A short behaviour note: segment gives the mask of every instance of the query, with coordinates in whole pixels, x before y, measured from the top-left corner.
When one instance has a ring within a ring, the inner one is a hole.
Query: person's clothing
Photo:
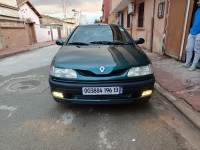
[[[190,32],[192,35],[196,35],[200,33],[200,8],[198,8],[195,14],[195,16],[192,28],[191,27]]]
[[[195,51],[194,59],[192,64],[193,65],[191,66],[196,68],[196,66],[200,58],[200,33],[196,35],[189,34],[186,48],[186,63],[183,65],[188,66],[189,66],[193,55],[193,51]]]

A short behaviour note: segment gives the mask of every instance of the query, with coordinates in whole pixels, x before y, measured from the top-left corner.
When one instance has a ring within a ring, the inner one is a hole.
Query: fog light
[[[63,94],[60,92],[54,92],[56,91],[52,92],[52,95],[55,97],[60,98],[64,98]]]
[[[152,94],[152,90],[146,90],[148,91],[143,91],[142,95],[140,96],[143,97],[150,96]]]

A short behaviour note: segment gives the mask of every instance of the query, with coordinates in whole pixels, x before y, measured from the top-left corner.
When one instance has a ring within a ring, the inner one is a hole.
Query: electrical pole
[[[62,0],[63,6],[63,11],[64,19],[66,19],[66,9],[65,4],[65,0]]]

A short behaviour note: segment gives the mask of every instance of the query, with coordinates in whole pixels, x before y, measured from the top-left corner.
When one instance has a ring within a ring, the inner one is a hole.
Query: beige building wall
[[[62,26],[63,25],[63,21],[59,19],[52,17],[44,15],[43,14],[41,19],[40,17],[40,23],[43,24],[58,24]]]
[[[116,24],[117,22],[116,23],[117,18],[117,15],[115,14],[111,14],[108,18],[108,24]]]
[[[76,24],[76,18],[66,18],[65,21],[68,22],[75,24]]]
[[[0,14],[3,15],[15,17],[19,17],[19,15],[18,10],[10,9],[11,8],[0,7],[0,11],[1,13]]]
[[[161,53],[162,51],[163,37],[165,28],[165,24],[166,10],[167,0],[156,0],[155,6],[156,6],[155,10],[154,23],[154,31],[153,42],[154,40],[153,45],[153,52],[156,52]],[[158,6],[160,2],[165,2],[165,11],[164,16],[163,18],[159,18],[157,17],[158,11]]]
[[[110,11],[113,11],[119,4],[122,0],[110,0]]]
[[[16,7],[17,7],[17,5],[16,0],[0,0],[0,3],[11,6]]]
[[[132,19],[132,36],[134,39],[143,38],[145,39],[145,43],[142,45],[141,46],[147,49],[150,49],[151,30],[151,21],[153,9],[153,0],[145,0],[147,1],[142,0],[138,0],[136,3],[136,12]],[[139,5],[144,2],[144,12],[143,27],[138,27],[138,21],[139,9]]]
[[[6,6],[1,5],[3,6],[0,6],[0,18],[3,19],[11,19],[9,18],[15,19],[15,20],[19,18],[19,15],[17,5],[16,0],[0,0],[0,3],[5,5]]]
[[[143,38],[145,39],[145,43],[141,45],[140,46],[146,49],[149,49],[150,51],[151,45],[151,23],[153,11],[153,0],[135,0],[136,6],[136,10],[135,14],[131,16],[131,21],[132,25],[129,29],[127,26],[127,20],[128,10],[128,6],[127,6],[122,10],[121,10],[124,14],[124,18],[123,20],[124,24],[124,28],[131,34],[134,40],[138,39],[139,38]],[[154,21],[153,40],[153,52],[155,52],[160,53],[162,49],[163,35],[164,34],[165,18],[166,14],[164,12],[164,17],[162,18],[158,18],[157,16],[158,10],[158,6],[160,2],[165,2],[165,10],[166,8],[167,0],[155,0],[155,10]],[[139,5],[144,2],[144,14],[143,27],[138,27],[139,6]],[[112,6],[112,10],[116,9],[115,8],[122,0],[119,1],[111,0]],[[121,24],[121,14],[120,12],[119,20],[119,24]],[[109,18],[111,18],[110,20],[112,19],[112,15],[114,14],[111,14]],[[117,20],[117,12],[115,15]],[[117,25],[117,21],[115,22]]]

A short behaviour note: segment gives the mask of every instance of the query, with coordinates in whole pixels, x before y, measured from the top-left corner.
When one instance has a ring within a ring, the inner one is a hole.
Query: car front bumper
[[[58,102],[64,103],[75,104],[105,104],[126,103],[136,103],[143,102],[149,100],[151,96],[143,97],[141,97],[143,91],[148,90],[153,90],[154,87],[155,79],[153,75],[150,79],[140,81],[118,82],[111,83],[107,82],[91,83],[73,83],[56,81],[51,79],[51,77],[50,76],[49,81],[51,92],[55,91],[63,93],[64,97],[65,98],[60,98],[54,97],[54,100]],[[90,96],[86,95],[82,95],[82,87],[115,87],[118,86],[123,87],[123,94],[121,95],[94,95]]]

